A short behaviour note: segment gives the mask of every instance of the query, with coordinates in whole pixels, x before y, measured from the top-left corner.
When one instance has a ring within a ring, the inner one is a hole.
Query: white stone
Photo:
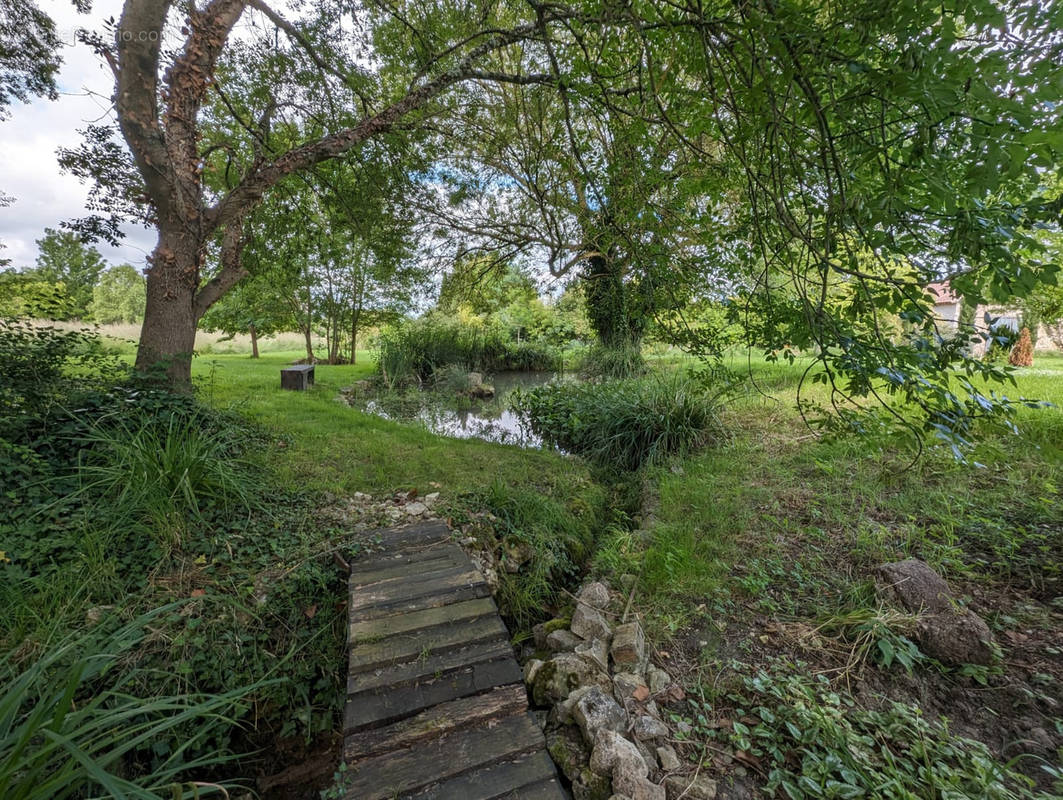
[[[674,748],[669,745],[663,745],[656,748],[656,754],[662,769],[668,772],[680,769],[681,763]]]
[[[632,700],[635,693],[640,687],[644,687],[644,691],[649,691],[642,677],[634,673],[628,672],[618,672],[613,677],[614,693],[618,701],[625,703]]]
[[[428,507],[423,503],[414,501],[409,503],[405,506],[405,510],[408,515],[415,516],[420,516],[424,514],[428,511]]]
[[[606,586],[600,582],[593,582],[588,584],[579,592],[578,601],[593,608],[600,610],[607,608],[610,600],[609,592]]]
[[[685,800],[715,800],[717,793],[717,782],[701,774],[694,776],[683,776],[671,775],[666,778],[664,787],[667,793],[667,800],[677,800],[681,798]]]
[[[591,690],[592,686],[583,686],[574,690],[563,700],[559,702],[554,706],[554,711],[558,722],[562,724],[575,724],[572,712],[579,699],[585,694]]]
[[[575,690],[582,687],[593,686],[611,690],[611,682],[608,676],[587,660],[572,653],[559,653],[540,669],[533,685],[533,699],[537,705],[546,706],[566,698]]]
[[[611,629],[604,617],[599,611],[584,604],[578,604],[573,615],[570,627],[572,632],[584,639],[591,640],[596,638],[608,640],[611,634]]]
[[[644,775],[640,775],[626,764],[618,763],[613,772],[613,791],[619,791],[635,800],[667,800],[665,787],[654,784]]]
[[[655,694],[662,692],[670,686],[672,682],[671,676],[665,671],[651,664],[647,670],[647,678],[649,687],[652,693]]]
[[[645,659],[645,638],[641,626],[637,621],[617,626],[615,631],[611,648],[611,654],[616,665],[640,665]]]
[[[588,642],[586,641],[579,644],[575,647],[574,653],[589,658],[594,661],[597,666],[604,670],[608,671],[609,663],[608,646],[602,639],[595,639]]]
[[[598,686],[594,686],[576,702],[572,710],[572,715],[583,733],[587,743],[595,743],[597,732],[604,729],[619,733],[625,730],[627,723],[627,715],[611,695],[607,694]]]
[[[641,740],[649,740],[662,739],[666,737],[670,734],[669,728],[660,720],[648,715],[641,715],[635,718],[632,731],[635,737]]]
[[[523,673],[525,684],[529,685],[533,683],[535,676],[544,663],[541,659],[531,659],[525,664]]]
[[[558,629],[547,634],[545,640],[546,647],[553,652],[569,652],[574,650],[584,641],[570,631],[565,629]]]
[[[589,765],[591,770],[599,775],[606,776],[612,775],[619,764],[626,764],[632,772],[643,777],[648,776],[648,767],[635,745],[613,730],[602,729],[596,735]]]

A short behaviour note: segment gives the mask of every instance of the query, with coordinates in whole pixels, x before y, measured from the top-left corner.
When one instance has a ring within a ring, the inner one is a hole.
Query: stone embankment
[[[682,691],[667,672],[651,663],[640,622],[622,620],[623,599],[597,581],[581,588],[570,621],[555,620],[535,627],[535,646],[544,657],[527,660],[523,674],[534,704],[544,711],[546,740],[550,754],[572,784],[574,800],[715,800],[717,783],[682,762],[670,743],[674,735],[657,701],[682,698]]]

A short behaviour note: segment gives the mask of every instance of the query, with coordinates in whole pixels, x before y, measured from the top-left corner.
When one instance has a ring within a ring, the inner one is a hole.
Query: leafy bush
[[[26,668],[17,668],[8,657],[0,660],[0,796],[13,800],[29,800],[92,796],[158,798],[204,797],[223,793],[223,786],[189,781],[193,773],[231,761],[232,756],[217,750],[196,758],[188,754],[218,726],[232,724],[224,717],[252,687],[217,696],[163,695],[145,698],[136,696],[137,684],[153,682],[151,676],[123,667],[122,660],[144,640],[144,628],[155,620],[162,608],[106,634],[91,631],[71,636],[56,644]],[[146,769],[136,769],[132,760],[145,754],[150,759]],[[184,733],[177,747],[166,747],[178,727]]]
[[[718,414],[722,394],[691,378],[654,376],[642,379],[586,384],[555,383],[515,394],[514,407],[525,423],[548,444],[586,457],[604,466],[631,471],[725,436]]]
[[[506,342],[501,355],[501,366],[495,367],[496,370],[501,369],[523,371],[545,371],[557,369],[560,357],[558,351],[553,347],[541,342],[525,340],[521,342]]]
[[[1018,333],[1006,325],[1002,324],[994,324],[990,326],[986,342],[986,348],[983,357],[983,361],[994,364],[1002,364],[1007,363],[1010,353],[1018,338]]]
[[[0,437],[13,441],[29,442],[44,434],[55,414],[63,415],[63,407],[73,407],[84,394],[125,378],[128,373],[114,355],[104,347],[99,337],[87,330],[73,331],[37,325],[27,321],[0,318]]]
[[[760,761],[767,771],[768,782],[764,789],[769,796],[802,800],[806,798],[881,798],[885,800],[1004,800],[1049,799],[1032,791],[1032,781],[997,761],[982,743],[952,734],[941,724],[924,718],[917,707],[893,702],[878,710],[862,709],[850,696],[834,691],[827,679],[779,671],[744,678],[742,690],[727,697],[738,706],[729,728],[713,728],[708,719],[717,712],[707,704],[692,703],[696,710],[691,737],[695,740],[720,740]]]

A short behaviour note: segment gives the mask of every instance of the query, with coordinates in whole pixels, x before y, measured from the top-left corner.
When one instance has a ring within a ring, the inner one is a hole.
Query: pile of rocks
[[[667,672],[649,662],[644,633],[638,621],[613,624],[610,609],[614,599],[605,585],[597,582],[582,587],[570,622],[555,620],[534,628],[535,644],[544,658],[532,658],[525,663],[525,679],[534,703],[547,710],[544,725],[549,752],[572,784],[574,800],[713,800],[716,796],[716,783],[707,777],[688,773],[672,745],[669,725],[664,721],[656,700],[682,695]]]
[[[357,531],[368,531],[379,527],[436,518],[435,511],[440,504],[440,491],[433,491],[421,496],[416,489],[394,492],[389,497],[376,497],[360,492],[343,497],[327,494],[324,498],[325,503],[318,512],[325,519],[346,525]],[[433,484],[433,488],[439,488],[439,484]]]

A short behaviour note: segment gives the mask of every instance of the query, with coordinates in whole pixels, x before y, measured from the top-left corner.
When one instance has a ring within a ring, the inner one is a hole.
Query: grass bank
[[[783,794],[808,764],[776,759],[769,752],[806,752],[780,720],[811,724],[770,710],[817,699],[825,715],[830,706],[824,691],[876,713],[896,700],[930,719],[949,717],[954,735],[965,734],[984,743],[1001,763],[1009,760],[1048,788],[1063,751],[1063,536],[1063,357],[1039,354],[1034,367],[1017,371],[1018,386],[1004,391],[1050,401],[1058,407],[1019,412],[1017,436],[987,430],[966,465],[933,446],[914,462],[911,443],[889,439],[816,438],[792,408],[801,366],[753,365],[756,386],[728,407],[723,420],[733,435],[729,442],[648,473],[658,501],[645,549],[616,534],[599,556],[603,567],[641,573],[638,603],[655,641],[659,660],[684,680],[691,697],[708,699],[708,711],[676,710],[703,719],[691,753],[736,793],[768,783]],[[872,579],[875,566],[910,557],[921,558],[946,577],[960,601],[987,619],[1001,649],[1000,662],[990,667],[944,667],[923,656],[908,637],[912,629],[877,600]],[[898,717],[878,718],[879,725],[912,723],[906,710]],[[768,709],[763,716],[737,721],[754,704]],[[963,797],[1000,796],[986,784]],[[814,780],[797,796],[820,796]],[[817,689],[813,675],[829,681]],[[744,735],[756,728],[762,741]]]
[[[46,455],[33,455],[40,439],[0,451],[0,473],[26,484],[17,514],[0,522],[0,677],[38,686],[43,698],[52,686],[28,669],[57,653],[96,659],[96,653],[123,647],[114,689],[166,717],[209,696],[225,698],[224,716],[209,702],[171,727],[160,724],[158,741],[123,748],[109,767],[149,781],[175,773],[201,756],[255,755],[193,773],[197,779],[240,779],[248,786],[283,786],[273,778],[290,764],[309,767],[296,780],[309,798],[330,778],[337,760],[344,685],[346,576],[332,556],[374,546],[371,530],[390,524],[389,501],[396,494],[439,492],[439,512],[492,547],[504,542],[532,555],[524,570],[501,574],[500,604],[522,625],[539,615],[589,556],[607,496],[579,462],[550,452],[529,452],[479,441],[442,439],[421,429],[364,414],[341,403],[338,389],[368,375],[374,366],[365,352],[356,366],[317,365],[315,387],[304,393],[281,391],[278,370],[302,355],[292,350],[251,359],[245,354],[205,354],[193,362],[198,401],[212,411],[200,415],[189,398],[156,397],[131,389],[112,392],[105,381],[90,399],[107,410],[67,405],[74,395],[58,385],[48,415],[70,429],[50,428]],[[79,708],[93,690],[112,686],[98,683],[75,690]],[[10,699],[33,713],[31,696],[22,691]],[[129,629],[118,644],[107,638],[109,631]],[[67,718],[73,726],[103,706]],[[129,348],[119,348],[119,361],[129,359]],[[177,482],[157,493],[168,477]]]

